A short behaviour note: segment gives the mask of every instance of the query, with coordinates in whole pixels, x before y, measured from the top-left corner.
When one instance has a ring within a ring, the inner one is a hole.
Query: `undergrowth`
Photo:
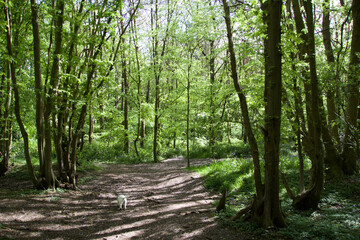
[[[287,227],[279,229],[277,232],[270,232],[257,226],[253,223],[242,220],[241,219],[233,223],[228,220],[244,207],[250,204],[255,190],[253,176],[253,170],[252,161],[248,159],[228,159],[221,161],[213,161],[213,163],[207,166],[192,167],[191,170],[199,172],[204,178],[205,186],[210,189],[221,193],[224,187],[228,189],[227,205],[225,211],[220,212],[217,216],[223,224],[231,225],[239,229],[252,232],[267,239],[292,239],[296,240],[313,239],[321,240],[326,239],[355,240],[360,239],[360,181],[358,176],[345,177],[339,181],[326,181],[323,194],[318,211],[298,211],[293,209],[291,205],[292,202],[281,183],[280,197],[282,202],[282,208],[286,217]],[[294,190],[298,188],[298,172],[295,164],[283,162],[294,160],[291,156],[282,159],[281,169],[286,173],[286,177],[289,185]],[[307,183],[309,180],[309,169],[307,169]],[[309,168],[310,166],[307,162],[305,167]]]

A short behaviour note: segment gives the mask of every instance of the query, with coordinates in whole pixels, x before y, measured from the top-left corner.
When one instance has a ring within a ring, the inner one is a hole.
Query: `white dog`
[[[117,199],[119,205],[119,209],[126,209],[127,201],[127,199],[125,195],[119,195]]]

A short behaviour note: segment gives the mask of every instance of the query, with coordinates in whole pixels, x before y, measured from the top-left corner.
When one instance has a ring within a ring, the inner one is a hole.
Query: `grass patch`
[[[22,189],[7,191],[4,196],[8,198],[25,197],[31,195],[46,195],[50,193],[60,193],[58,194],[64,193],[67,191],[66,189],[58,188],[54,190],[50,189],[44,190],[32,189],[28,188],[26,189]],[[50,199],[55,201],[56,200],[54,196],[54,199]]]
[[[224,143],[217,143],[213,146],[212,150],[209,145],[196,145],[190,149],[190,158],[210,158],[214,157],[215,159],[226,158],[240,158],[245,156],[249,156],[250,152],[250,148],[248,144],[244,144],[243,142],[232,143],[234,144]],[[212,151],[214,154],[214,156],[212,156]],[[185,155],[185,152],[182,154]]]
[[[122,144],[117,143],[109,144],[105,144],[100,141],[95,140],[90,144],[85,144],[84,147],[78,156],[80,162],[104,163],[125,164],[130,164],[148,162],[152,161],[152,152],[148,150],[143,149],[139,147],[138,149],[139,153],[139,157],[136,155],[134,150],[131,151],[131,154],[126,154],[124,153]]]
[[[229,222],[228,219],[235,215],[239,210],[251,203],[253,194],[255,190],[253,176],[253,167],[251,159],[227,159],[223,161],[215,161],[209,165],[196,167],[191,167],[190,170],[199,172],[204,178],[204,183],[207,188],[221,193],[222,189],[226,187],[229,193],[227,200],[226,210],[216,215],[223,224],[231,225],[239,229],[251,232],[266,239],[292,239],[296,240],[313,239],[321,240],[330,239],[351,240],[360,239],[360,180],[359,176],[345,177],[339,181],[330,181],[326,182],[318,211],[297,211],[292,208],[291,204],[292,202],[287,195],[285,189],[280,185],[282,208],[285,214],[288,226],[279,230],[275,233],[268,232],[264,229],[260,228],[255,224],[241,220],[234,222]],[[298,189],[298,170],[291,164],[287,163],[282,165],[282,170],[286,173],[287,181],[292,189]],[[306,180],[308,184],[310,171],[307,169]]]

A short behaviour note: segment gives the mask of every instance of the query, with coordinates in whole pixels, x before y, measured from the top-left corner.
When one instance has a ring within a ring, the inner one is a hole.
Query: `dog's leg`
[[[124,204],[124,209],[126,209],[127,201],[126,197],[125,199],[124,197],[123,206]]]

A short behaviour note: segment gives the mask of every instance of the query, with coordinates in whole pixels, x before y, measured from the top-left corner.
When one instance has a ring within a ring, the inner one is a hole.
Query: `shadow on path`
[[[39,195],[26,195],[15,199],[0,197],[0,237],[14,239],[215,239],[255,239],[251,236],[219,225],[214,217],[214,207],[212,203],[218,196],[206,191],[199,174],[183,169],[187,162],[182,158],[173,158],[157,164],[117,165],[105,165],[103,172],[93,180],[81,186],[81,191],[69,191],[61,194],[57,193],[51,193]],[[126,210],[118,210],[116,198],[119,193],[128,196],[128,206]],[[209,163],[208,159],[192,160],[192,165],[199,165]]]

